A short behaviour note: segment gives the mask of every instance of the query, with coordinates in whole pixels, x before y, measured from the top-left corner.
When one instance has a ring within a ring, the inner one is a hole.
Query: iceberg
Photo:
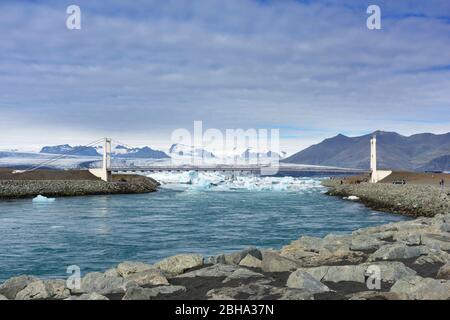
[[[39,195],[34,198],[33,198],[32,202],[35,203],[50,203],[55,201],[55,198],[48,198],[44,196],[40,195]]]
[[[175,190],[208,191],[241,191],[262,192],[266,191],[281,192],[288,192],[307,193],[316,190],[323,190],[324,188],[321,184],[319,179],[315,179],[304,177],[270,177],[251,174],[226,172],[203,172],[189,171],[187,172],[163,172],[153,173],[148,175],[161,183],[163,188]]]

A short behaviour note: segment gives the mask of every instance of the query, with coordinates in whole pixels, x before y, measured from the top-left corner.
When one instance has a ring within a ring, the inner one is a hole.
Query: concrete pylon
[[[107,182],[111,181],[111,138],[104,138],[103,154],[102,163],[102,168],[96,169],[90,169],[89,172]]]
[[[370,140],[371,148],[370,161],[371,177],[370,182],[372,183],[376,183],[390,175],[393,172],[389,170],[378,170],[377,167],[377,142],[376,135],[373,135],[372,139]]]
[[[376,135],[375,135],[371,138],[370,142],[371,148],[370,161],[371,177],[371,181],[372,183],[376,183],[377,181],[377,165],[376,140]]]

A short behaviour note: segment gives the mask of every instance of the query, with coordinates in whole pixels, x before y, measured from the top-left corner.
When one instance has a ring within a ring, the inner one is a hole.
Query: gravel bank
[[[34,197],[38,195],[43,195],[49,197],[76,196],[92,195],[115,194],[147,193],[156,191],[158,184],[154,179],[144,177],[134,178],[123,178],[111,182],[106,182],[99,180],[0,180],[0,199],[9,199]]]
[[[330,188],[327,194],[334,196],[346,197],[353,196],[358,197],[360,201],[369,207],[377,210],[401,214],[416,217],[422,216],[431,217],[437,214],[445,214],[450,212],[450,188],[440,188],[435,186],[423,185],[413,185],[409,184],[403,185],[398,185],[383,183],[372,184],[363,182],[359,184],[340,184],[340,180],[324,180],[322,184]]]
[[[154,264],[132,261],[123,262],[104,272],[93,272],[83,275],[79,286],[73,286],[77,282],[64,279],[42,279],[26,275],[11,278],[0,285],[0,299],[31,300],[49,299],[56,300],[106,300],[110,299],[135,300],[189,299],[234,300],[246,299],[257,300],[279,299],[296,300],[346,299],[361,300],[399,300],[450,299],[450,214],[424,218],[356,230],[350,235],[329,235],[323,238],[304,236],[279,250],[259,250],[255,248],[248,248],[242,251],[205,258],[197,254],[183,254],[167,258]]]

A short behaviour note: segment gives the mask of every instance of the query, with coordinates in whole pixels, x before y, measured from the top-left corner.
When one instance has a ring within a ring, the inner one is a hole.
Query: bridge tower
[[[375,135],[371,138],[370,142],[371,148],[370,159],[371,179],[372,184],[377,182],[377,157],[376,150],[377,152],[376,143],[376,135]]]
[[[371,177],[370,182],[372,183],[376,183],[390,175],[393,172],[390,170],[378,170],[377,167],[377,142],[376,135],[373,135],[372,139],[370,140],[371,148],[370,161]]]
[[[102,168],[91,169],[88,171],[94,175],[100,178],[104,181],[111,181],[111,138],[104,138],[103,154],[102,161]]]

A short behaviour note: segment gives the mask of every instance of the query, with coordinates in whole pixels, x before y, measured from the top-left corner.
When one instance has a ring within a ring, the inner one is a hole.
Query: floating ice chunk
[[[55,198],[48,198],[44,196],[40,195],[39,195],[34,198],[33,198],[32,202],[35,203],[50,203],[55,201]]]
[[[221,172],[200,172],[191,171],[187,172],[163,172],[153,173],[149,175],[151,177],[162,183],[163,187],[168,189],[200,191],[239,191],[262,192],[266,191],[287,192],[311,192],[324,190],[319,179],[315,179],[302,177],[267,177],[243,173]]]

